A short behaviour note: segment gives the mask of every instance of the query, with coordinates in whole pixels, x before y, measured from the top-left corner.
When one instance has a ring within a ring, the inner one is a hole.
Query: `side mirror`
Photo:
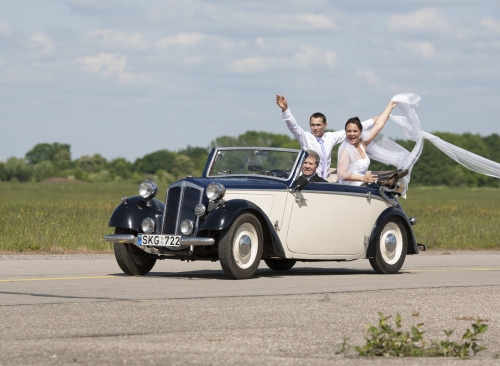
[[[294,191],[301,191],[309,182],[309,180],[302,176],[300,176],[297,181],[297,185],[295,186]]]

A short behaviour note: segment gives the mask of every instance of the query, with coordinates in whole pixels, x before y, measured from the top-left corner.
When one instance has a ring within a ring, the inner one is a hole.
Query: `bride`
[[[378,178],[367,171],[369,166],[369,160],[368,156],[385,164],[394,166],[398,169],[409,170],[408,174],[400,180],[402,187],[402,197],[405,197],[413,167],[418,160],[423,150],[424,140],[428,141],[458,163],[475,172],[493,177],[500,178],[500,164],[449,143],[433,135],[422,130],[416,110],[421,97],[412,93],[402,93],[394,96],[384,112],[375,123],[371,131],[362,132],[362,128],[351,118],[346,124],[346,138],[339,148],[338,173],[340,183],[362,185],[360,184],[373,182]],[[414,141],[415,144],[411,152],[390,139],[379,133],[389,117],[402,129],[406,140]],[[402,115],[390,115],[391,110],[397,105]]]
[[[376,121],[372,129],[363,134],[363,127],[358,117],[351,118],[346,122],[345,129],[346,137],[339,148],[338,154],[337,173],[339,179],[339,183],[343,184],[358,185],[373,183],[377,180],[377,176],[372,174],[368,169],[370,164],[370,160],[366,152],[367,147],[375,138],[384,126],[397,102],[391,101]]]

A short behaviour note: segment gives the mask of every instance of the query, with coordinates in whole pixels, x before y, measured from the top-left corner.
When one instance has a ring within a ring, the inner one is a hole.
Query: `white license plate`
[[[180,247],[180,238],[183,236],[177,235],[158,235],[138,234],[137,240],[137,244],[140,246],[146,245],[151,246]]]

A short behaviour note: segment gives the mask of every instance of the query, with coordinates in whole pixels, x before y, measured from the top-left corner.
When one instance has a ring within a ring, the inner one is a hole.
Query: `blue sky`
[[[216,137],[223,135],[235,136],[250,129],[288,134],[274,101],[275,93],[285,95],[297,120],[307,129],[308,116],[317,111],[325,112],[331,129],[340,129],[348,118],[356,115],[363,119],[379,114],[392,96],[401,92],[414,92],[422,97],[418,111],[424,131],[470,132],[485,135],[500,133],[500,66],[500,2],[491,0],[382,1],[363,0],[315,1],[235,1],[157,0],[140,1],[96,0],[3,1],[0,7],[0,124],[2,136],[0,157],[22,156],[38,142],[71,143],[73,158],[98,152],[107,158],[124,157],[131,160],[160,149],[178,150],[187,146],[207,146]],[[389,122],[385,134],[398,138],[398,128]]]

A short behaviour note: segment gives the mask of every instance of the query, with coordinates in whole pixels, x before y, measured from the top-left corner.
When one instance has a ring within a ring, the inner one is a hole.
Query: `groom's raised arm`
[[[276,95],[276,103],[282,110],[281,116],[287,125],[288,128],[299,142],[302,149],[306,145],[306,141],[305,137],[306,131],[303,130],[297,123],[290,110],[289,110],[287,101],[285,97],[281,95]]]

